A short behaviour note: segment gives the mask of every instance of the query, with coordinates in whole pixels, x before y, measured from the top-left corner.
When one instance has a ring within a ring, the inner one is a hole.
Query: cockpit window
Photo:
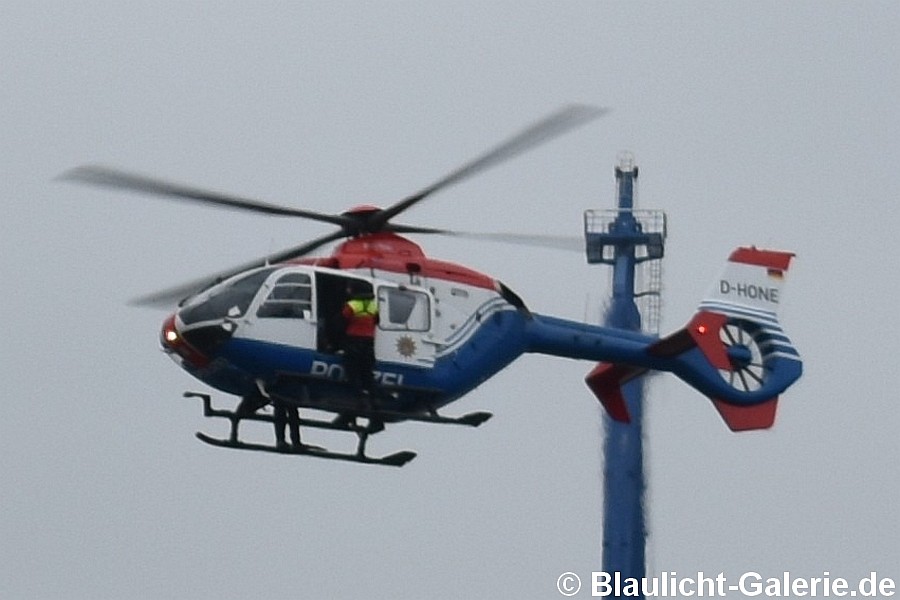
[[[389,287],[381,287],[378,294],[380,321],[380,328],[387,330],[427,331],[430,326],[430,304],[428,295],[423,292]]]
[[[272,287],[270,292],[266,299],[257,311],[257,316],[261,318],[297,318],[310,319],[312,314],[312,289],[310,275],[303,273],[288,273],[279,278]]]
[[[246,312],[262,284],[276,268],[264,268],[219,284],[213,287],[206,293],[207,297],[199,301],[194,305],[183,308],[179,314],[182,320],[186,324],[218,319],[240,317]]]

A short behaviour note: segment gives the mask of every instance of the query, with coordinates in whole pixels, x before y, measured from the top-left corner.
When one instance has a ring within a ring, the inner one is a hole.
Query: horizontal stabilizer
[[[630,424],[630,415],[623,395],[621,386],[625,383],[646,372],[649,369],[625,364],[601,363],[591,371],[585,379],[588,386],[599,400],[611,418],[616,421]]]
[[[776,416],[778,397],[773,398],[758,404],[747,406],[742,406],[731,404],[718,400],[713,400],[714,405],[731,431],[745,431],[771,428],[774,423]]]

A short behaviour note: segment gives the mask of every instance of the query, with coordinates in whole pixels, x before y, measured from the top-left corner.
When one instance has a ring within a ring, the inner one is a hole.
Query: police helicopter
[[[801,376],[802,364],[798,353],[782,330],[777,315],[781,291],[792,253],[739,247],[729,258],[725,270],[687,326],[663,338],[538,314],[499,280],[462,265],[430,258],[406,234],[470,235],[442,229],[395,223],[394,218],[435,193],[602,115],[605,110],[572,105],[554,113],[420,191],[385,208],[360,206],[339,214],[326,214],[190,187],[103,166],[81,166],[60,176],[66,180],[258,213],[313,219],[338,226],[333,232],[284,251],[134,300],[134,304],[175,310],[162,323],[160,346],[184,370],[214,389],[239,398],[234,409],[215,408],[208,393],[186,392],[184,396],[202,399],[204,416],[228,419],[231,433],[224,439],[197,432],[198,439],[215,446],[402,467],[417,455],[406,450],[378,457],[366,454],[367,439],[389,425],[405,421],[478,426],[493,415],[485,411],[450,417],[439,411],[475,388],[526,352],[599,362],[585,380],[614,420],[629,421],[620,386],[648,371],[670,371],[711,399],[728,426],[735,431],[771,427],[778,396]],[[363,388],[348,375],[352,365],[343,344],[348,290],[366,294],[376,305],[377,323],[373,331],[371,385]],[[346,432],[357,437],[356,452],[339,452],[303,442],[301,430],[309,428]],[[257,420],[273,424],[274,440],[267,444],[241,439],[240,423]],[[494,240],[555,245],[567,243],[559,238],[510,234],[478,234]],[[310,256],[314,251],[338,241],[330,256]]]

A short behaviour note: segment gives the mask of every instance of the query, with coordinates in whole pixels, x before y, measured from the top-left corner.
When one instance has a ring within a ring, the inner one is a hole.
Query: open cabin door
[[[433,321],[433,298],[425,289],[381,283],[377,287],[377,298],[379,306],[379,324],[375,337],[376,360],[414,366],[429,367],[433,366],[435,361],[435,345],[429,340]]]

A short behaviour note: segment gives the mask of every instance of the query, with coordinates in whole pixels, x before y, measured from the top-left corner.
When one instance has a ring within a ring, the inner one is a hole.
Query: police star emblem
[[[398,353],[404,357],[408,358],[413,356],[416,352],[416,343],[410,336],[402,336],[397,341],[396,345]]]

